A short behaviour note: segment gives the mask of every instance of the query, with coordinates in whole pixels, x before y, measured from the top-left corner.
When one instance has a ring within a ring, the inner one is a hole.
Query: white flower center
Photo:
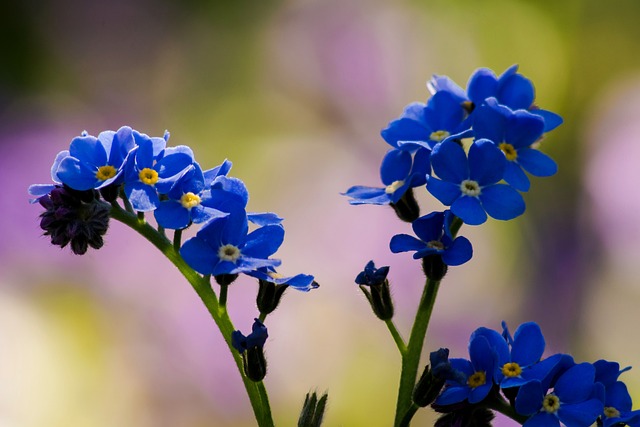
[[[397,180],[392,183],[385,188],[385,193],[388,194],[392,194],[405,184],[406,183],[402,180]]]
[[[468,196],[475,197],[481,194],[481,189],[479,185],[476,181],[470,180],[463,180],[460,185],[460,189],[462,193]]]
[[[234,262],[240,257],[241,253],[240,249],[236,246],[229,244],[223,245],[225,246],[220,247],[218,253],[218,257],[222,260],[227,261]]]

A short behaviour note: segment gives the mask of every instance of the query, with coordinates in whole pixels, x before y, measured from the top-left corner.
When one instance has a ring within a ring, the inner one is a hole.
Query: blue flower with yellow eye
[[[453,216],[450,211],[443,212],[434,212],[419,218],[412,223],[412,227],[417,237],[405,234],[401,234],[393,236],[390,242],[390,248],[393,253],[412,251],[416,251],[412,258],[416,259],[424,258],[431,255],[439,255],[444,263],[451,266],[460,265],[470,260],[473,253],[472,246],[469,240],[464,237],[460,236],[454,238],[451,233],[451,223]]]
[[[194,169],[194,158],[192,150],[188,147],[184,146],[165,148],[166,142],[163,138],[152,138],[134,131],[134,136],[137,146],[130,152],[125,165],[124,192],[134,210],[141,212],[151,211],[157,208],[160,203],[159,194],[168,194],[179,180]]]
[[[603,360],[599,360],[593,363],[596,370],[595,381],[601,383],[604,387],[604,409],[601,415],[601,419],[603,427],[612,427],[622,425],[628,425],[632,427],[640,427],[640,410],[632,410],[633,403],[627,388],[626,384],[618,380],[619,375],[632,368],[628,367],[621,370],[619,363]]]
[[[544,132],[551,131],[564,122],[560,116],[550,111],[541,109],[535,105],[535,89],[533,84],[529,79],[518,73],[518,65],[513,65],[498,77],[493,71],[487,68],[477,69],[471,76],[468,82],[466,92],[448,77],[435,75],[429,82],[428,86],[432,93],[446,92],[450,94],[471,113],[475,114],[474,109],[483,104],[487,98],[493,97],[497,99],[499,103],[513,109],[524,109],[543,118],[544,122]]]
[[[395,148],[403,148],[402,142],[419,142],[427,148],[431,149],[438,143],[451,138],[464,138],[471,135],[467,132],[470,127],[466,112],[456,98],[446,91],[442,91],[432,96],[426,104],[416,102],[407,106],[399,118],[390,122],[388,126],[381,131],[381,136],[391,145]]]
[[[430,170],[430,150],[423,148],[418,148],[414,154],[406,150],[398,149],[393,149],[388,152],[383,159],[380,170],[381,181],[385,187],[352,186],[343,195],[350,197],[349,203],[353,205],[369,204],[378,205],[387,205],[393,203],[397,203],[410,188],[421,186],[426,182],[426,177]]]
[[[123,125],[117,132],[107,131],[102,132],[96,137],[85,134],[75,138],[71,141],[69,149],[64,156],[57,158],[52,171],[54,181],[63,183],[73,189],[82,191],[92,189],[98,189],[113,183],[121,183],[124,161],[128,154],[135,146],[132,128]]]
[[[249,234],[248,229],[248,219],[244,209],[233,209],[227,216],[215,218],[205,223],[195,236],[184,243],[180,250],[180,254],[191,267],[198,272],[205,275],[215,275],[245,273],[265,267],[276,267],[280,264],[280,260],[268,258],[275,253],[282,243],[284,238],[284,230],[282,226],[277,224],[269,224],[256,229]]]
[[[531,184],[524,171],[526,171],[535,176],[544,177],[554,175],[557,171],[557,165],[551,158],[532,146],[542,137],[544,130],[544,121],[540,116],[530,113],[525,110],[518,110],[514,111],[505,106],[499,104],[495,98],[488,98],[484,104],[476,109],[474,116],[474,131],[477,138],[484,138],[493,141],[503,152],[508,161],[506,165],[504,180],[518,190],[527,192]]]
[[[427,176],[427,190],[442,203],[447,206],[451,206],[451,212],[458,217],[465,223],[471,225],[478,225],[484,223],[488,215],[496,219],[509,220],[521,215],[525,210],[525,203],[518,191],[508,185],[499,183],[503,178],[506,165],[506,160],[503,154],[492,141],[485,139],[478,139],[469,148],[468,159],[461,145],[451,141],[445,141],[434,148],[431,157],[431,163],[434,173],[438,178],[431,176]]]

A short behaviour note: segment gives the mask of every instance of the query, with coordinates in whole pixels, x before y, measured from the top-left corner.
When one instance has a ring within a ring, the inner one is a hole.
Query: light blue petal
[[[125,193],[135,211],[144,212],[155,210],[159,203],[159,199],[156,191],[154,187],[138,182],[125,184]]]
[[[77,158],[82,163],[87,163],[96,167],[102,166],[107,164],[107,154],[104,148],[94,136],[87,136],[85,137],[76,137],[71,142],[69,150],[70,156]]]
[[[280,224],[284,220],[276,214],[269,212],[264,212],[262,213],[248,213],[247,216],[248,220],[254,224],[261,226]]]
[[[278,250],[284,239],[284,228],[279,225],[266,225],[255,230],[248,235],[245,243],[241,249],[242,254],[251,257],[265,259],[272,255]]]
[[[83,191],[97,187],[98,183],[103,183],[96,178],[96,169],[92,168],[89,164],[82,162],[74,157],[65,157],[60,163],[58,168],[57,175],[61,182],[76,190]]]

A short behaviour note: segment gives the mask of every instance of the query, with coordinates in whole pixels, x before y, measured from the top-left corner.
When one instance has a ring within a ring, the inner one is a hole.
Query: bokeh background
[[[471,263],[452,269],[442,285],[425,351],[449,346],[453,357],[466,357],[467,336],[478,326],[498,328],[504,319],[514,328],[528,319],[540,322],[547,339],[548,352],[570,352],[581,362],[603,358],[638,367],[623,376],[637,401],[640,397],[640,311],[640,195],[640,3],[634,0],[484,0],[382,1],[375,0],[227,1],[109,0],[4,1],[0,7],[0,174],[5,192],[0,199],[0,427],[254,426],[250,405],[223,341],[192,289],[149,243],[114,221],[104,248],[79,257],[51,245],[38,228],[39,205],[28,205],[27,185],[48,182],[52,158],[83,130],[94,134],[126,124],[155,137],[170,129],[170,145],[189,144],[205,169],[228,158],[235,163],[231,174],[244,180],[251,192],[250,211],[275,211],[285,218],[286,240],[279,253],[285,273],[313,273],[322,287],[306,295],[289,290],[280,308],[267,320],[269,373],[266,379],[277,425],[294,425],[307,390],[330,391],[326,426],[389,426],[393,417],[400,359],[384,324],[376,320],[353,280],[369,259],[390,267],[399,328],[407,335],[423,283],[419,265],[407,254],[390,254],[387,243],[393,234],[410,231],[387,207],[351,206],[339,193],[356,184],[378,185],[378,164],[388,148],[378,132],[410,102],[428,99],[425,83],[433,73],[449,75],[463,87],[473,70],[484,65],[500,73],[514,62],[536,84],[538,105],[562,114],[566,123],[547,137],[543,149],[561,165],[556,177],[534,180],[524,216],[507,223],[491,220],[481,227],[462,229],[476,249]],[[256,284],[243,278],[230,288],[230,309],[236,326],[246,332],[253,322]],[[424,212],[442,208],[423,191],[418,191]],[[415,425],[433,425],[433,416],[427,409],[417,415]]]

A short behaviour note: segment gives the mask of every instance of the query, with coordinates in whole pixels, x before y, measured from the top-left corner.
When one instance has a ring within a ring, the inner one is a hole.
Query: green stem
[[[395,423],[395,427],[408,426],[412,416],[411,409],[413,405],[412,396],[415,385],[423,347],[427,330],[436,298],[440,282],[427,279],[411,332],[406,352],[402,356],[402,366],[396,411]]]
[[[181,246],[181,244],[182,231],[180,228],[179,230],[175,230],[174,232],[173,247],[178,253]]]
[[[219,306],[226,309],[227,298],[228,290],[229,285],[220,285],[220,291]]]
[[[173,263],[192,286],[206,307],[222,334],[235,362],[242,379],[259,427],[274,427],[266,389],[263,382],[254,382],[244,375],[242,356],[233,348],[231,337],[235,329],[226,310],[220,306],[216,295],[211,286],[208,276],[201,276],[186,263],[174,246],[166,237],[159,233],[150,225],[144,221],[140,221],[138,216],[121,208],[116,204],[112,204],[111,214],[112,218],[123,223],[136,231],[148,240],[157,248]]]
[[[529,417],[518,414],[515,412],[515,408],[502,398],[491,400],[487,406],[490,409],[497,411],[523,425]]]
[[[405,354],[407,350],[407,346],[392,320],[388,318],[385,322],[390,332],[399,351],[401,355]]]

